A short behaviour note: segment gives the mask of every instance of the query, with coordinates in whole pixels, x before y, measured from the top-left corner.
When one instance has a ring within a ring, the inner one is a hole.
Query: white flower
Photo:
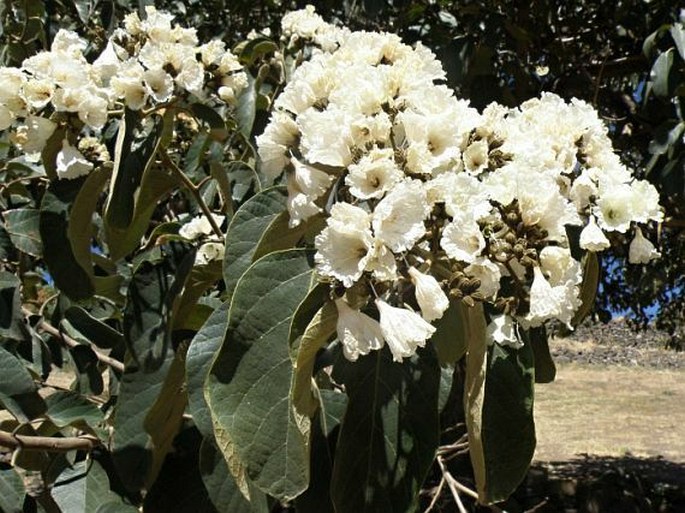
[[[375,320],[360,311],[354,310],[342,299],[335,299],[338,314],[337,327],[338,338],[341,342],[343,347],[343,353],[348,360],[352,361],[356,361],[360,355],[366,355],[372,350],[379,350],[384,344],[384,339],[380,324]]]
[[[114,48],[114,43],[110,40],[102,52],[93,63],[93,67],[103,82],[108,83],[113,76],[120,70],[121,62]]]
[[[0,103],[7,104],[12,102],[19,96],[23,86],[27,81],[25,74],[19,69],[8,67],[2,67],[0,70]]]
[[[293,157],[290,161],[293,163],[294,171],[288,174],[287,186],[289,195],[287,204],[290,217],[289,226],[292,227],[298,226],[301,222],[318,213],[322,209],[314,202],[318,199],[326,192],[335,177],[304,163]]]
[[[25,101],[34,109],[41,109],[49,103],[55,91],[54,83],[48,79],[34,79],[26,81],[22,89],[22,94]]]
[[[10,127],[15,118],[12,112],[4,105],[0,104],[0,131],[5,130]]]
[[[548,319],[555,317],[560,314],[559,298],[552,286],[545,277],[540,267],[534,267],[534,276],[532,284],[530,288],[530,310],[527,319],[535,326]]]
[[[411,280],[415,287],[415,291],[416,299],[421,310],[423,318],[427,321],[431,321],[441,318],[449,306],[449,300],[447,296],[441,288],[439,283],[433,276],[422,273],[412,266],[408,271]]]
[[[144,68],[136,61],[130,60],[123,63],[119,71],[111,80],[111,87],[117,97],[124,98],[127,107],[133,110],[140,110],[145,104],[148,97],[148,91],[143,82]]]
[[[551,240],[562,241],[566,239],[565,225],[578,225],[582,222],[574,205],[561,194],[558,183],[551,176],[543,175],[535,177],[534,188],[531,184],[531,177],[520,173],[517,180],[519,207],[524,224],[528,226],[537,225],[548,232],[547,238]]]
[[[465,170],[475,175],[480,173],[488,167],[488,157],[489,147],[486,140],[481,139],[470,144],[464,152],[462,156]]]
[[[580,263],[572,257],[570,249],[556,246],[547,246],[541,250],[539,256],[541,269],[549,277],[549,281],[552,286],[561,285],[570,282],[574,284],[579,284],[582,280],[582,268]]]
[[[588,223],[582,231],[580,235],[580,247],[593,252],[599,252],[610,247],[610,242],[603,232],[597,224],[593,215],[590,215]]]
[[[86,159],[74,146],[70,145],[67,139],[64,139],[62,143],[62,150],[57,154],[56,161],[56,170],[59,179],[72,179],[89,174],[93,168],[93,164]]]
[[[195,265],[205,265],[216,260],[223,260],[225,249],[224,244],[219,242],[206,242],[198,248],[195,258]]]
[[[185,62],[180,72],[176,77],[176,83],[182,88],[189,92],[197,95],[201,93],[202,88],[204,84],[204,69],[202,65],[195,60]]]
[[[523,346],[523,341],[521,341],[517,333],[515,323],[513,318],[507,315],[498,315],[493,317],[486,329],[486,337],[490,343],[495,342],[503,346],[508,346],[517,349]]]
[[[476,221],[465,216],[456,218],[445,226],[443,230],[440,245],[445,251],[450,258],[464,262],[471,263],[475,262],[485,247],[485,240]]]
[[[640,228],[636,226],[635,235],[629,247],[629,262],[632,264],[647,264],[650,260],[661,257],[661,255],[650,241],[644,237]]]
[[[472,278],[476,278],[480,281],[480,285],[477,290],[486,298],[494,297],[498,292],[500,287],[501,271],[497,264],[486,258],[482,257],[478,257],[471,264],[464,268],[466,275]]]
[[[179,235],[187,239],[192,240],[196,239],[204,235],[208,235],[213,233],[213,228],[208,218],[204,215],[199,215],[183,225],[179,230]],[[217,225],[221,225],[224,220],[224,216],[215,214],[211,214]]]
[[[105,124],[108,117],[108,101],[104,98],[96,94],[88,93],[84,91],[81,101],[78,106],[78,111],[79,119],[89,126],[95,129],[101,129]]]
[[[323,276],[334,278],[342,282],[344,286],[349,288],[360,278],[366,267],[373,241],[369,225],[369,214],[362,209],[346,203],[336,203],[331,210],[331,215],[327,221],[328,225],[315,239],[317,271]]]
[[[410,249],[425,233],[424,221],[430,212],[430,206],[427,200],[425,190],[422,183],[417,180],[409,180],[398,184],[380,201],[373,213],[373,227],[375,236],[394,252],[399,252]]]
[[[390,148],[373,148],[369,153],[361,158],[358,163],[349,166],[349,173],[345,179],[345,184],[350,187],[350,193],[360,199],[380,198],[404,177],[404,173],[398,168],[394,160],[394,151]]]
[[[404,358],[414,355],[417,347],[423,347],[427,339],[431,337],[436,329],[419,315],[407,309],[394,307],[380,299],[376,299],[375,302],[380,314],[380,324],[383,335],[392,353],[394,361],[400,361]]]
[[[397,271],[397,263],[394,255],[382,242],[375,240],[367,262],[365,270],[372,272],[375,279],[381,281],[393,281],[398,278]]]
[[[298,116],[297,123],[301,132],[302,155],[310,162],[336,167],[344,167],[352,163],[350,126],[352,117],[346,111],[338,109],[329,109],[320,111],[310,108]]]
[[[28,154],[41,152],[45,144],[54,131],[56,127],[55,123],[45,118],[37,116],[31,116],[25,119],[25,124],[17,128],[16,132],[11,136],[12,142],[16,145],[23,151]]]
[[[148,70],[144,72],[143,77],[146,87],[150,95],[158,102],[164,102],[168,101],[173,93],[173,79],[162,69],[157,69],[153,70]]]
[[[599,226],[603,229],[609,231],[618,231],[623,233],[629,229],[631,221],[634,217],[635,199],[632,188],[627,184],[621,184],[603,192],[597,202],[597,206],[594,210]]]
[[[290,161],[289,150],[295,143],[299,134],[299,130],[294,120],[287,113],[277,111],[272,114],[271,119],[263,134],[257,137],[258,152],[261,162],[261,171],[266,177],[269,182],[273,182],[283,171]]]
[[[60,29],[54,37],[51,47],[51,52],[62,53],[71,56],[80,56],[87,46],[87,42],[83,39],[79,37],[77,33],[70,30]]]

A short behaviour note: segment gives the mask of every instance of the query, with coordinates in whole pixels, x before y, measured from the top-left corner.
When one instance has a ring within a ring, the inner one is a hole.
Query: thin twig
[[[67,438],[22,435],[9,433],[4,431],[0,431],[0,446],[6,447],[12,449],[19,449],[31,451],[66,452],[74,450],[85,450],[89,451],[103,444],[98,438],[90,435],[86,435],[75,437],[65,437]]]
[[[43,319],[41,319],[36,326],[36,330],[41,330],[63,341],[68,347],[72,348],[84,345],[70,337]],[[124,364],[118,360],[102,353],[91,344],[87,344],[93,351],[97,359],[101,362],[120,372],[124,373]],[[33,315],[33,313],[25,309],[23,309],[24,314],[28,316]]]
[[[214,218],[212,213],[202,197],[198,187],[195,185],[163,150],[160,154],[163,164],[171,170],[179,179],[188,190],[196,201],[207,218],[213,230],[218,237],[223,239],[224,235]]]
[[[457,482],[446,469],[442,460],[439,456],[437,460],[443,474],[443,478],[446,482],[449,488],[460,513],[468,513],[464,506],[461,500],[458,489],[455,485]]]
[[[428,507],[425,511],[424,513],[429,513],[437,503],[438,500],[441,494],[446,481],[444,475],[441,479],[437,489],[434,494],[432,499]]]

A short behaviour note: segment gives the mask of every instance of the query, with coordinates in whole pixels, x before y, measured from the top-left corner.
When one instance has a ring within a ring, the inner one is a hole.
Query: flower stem
[[[223,238],[224,235],[213,216],[212,213],[202,197],[200,193],[200,187],[195,185],[165,152],[160,152],[161,159],[164,165],[174,173],[188,190],[196,201],[204,214],[207,218],[214,232],[219,238]]]

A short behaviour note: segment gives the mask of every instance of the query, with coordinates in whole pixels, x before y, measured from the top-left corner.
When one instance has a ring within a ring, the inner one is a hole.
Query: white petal
[[[378,322],[362,312],[354,310],[342,299],[336,299],[335,302],[338,312],[337,329],[338,337],[343,346],[343,353],[348,360],[355,361],[361,355],[366,355],[372,350],[380,349],[384,345],[384,340],[380,325]]]
[[[608,239],[604,234],[595,221],[595,217],[591,215],[588,223],[582,231],[580,235],[580,244],[581,248],[591,251],[596,252],[602,251],[610,247],[610,243]]]
[[[517,335],[516,328],[514,321],[509,315],[499,315],[493,317],[489,325],[487,326],[486,333],[488,340],[496,342],[501,345],[511,347],[517,349],[523,346],[523,343]]]
[[[93,168],[93,164],[87,160],[76,148],[70,145],[67,139],[63,139],[62,149],[58,154],[56,158],[56,171],[60,179],[71,179],[88,174]]]
[[[380,313],[380,324],[383,335],[393,355],[393,361],[402,361],[403,358],[412,356],[416,351],[417,346],[423,347],[426,341],[436,331],[434,327],[417,314],[406,309],[394,307],[379,299],[375,299],[376,304]]]
[[[408,271],[415,288],[416,298],[422,313],[423,317],[426,321],[430,321],[441,318],[443,314],[449,306],[449,300],[447,296],[441,288],[439,283],[433,276],[419,272],[416,268],[412,267]]]
[[[657,258],[661,256],[650,241],[643,236],[641,229],[638,226],[635,231],[635,235],[629,247],[629,262],[632,264],[644,264],[649,263],[650,260]]]

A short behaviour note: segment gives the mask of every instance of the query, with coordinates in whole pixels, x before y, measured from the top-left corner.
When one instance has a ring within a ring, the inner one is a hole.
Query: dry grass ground
[[[652,368],[611,366],[607,367],[567,364],[559,367],[555,383],[536,386],[535,416],[538,439],[536,461],[567,461],[582,454],[620,457],[628,454],[645,457],[661,456],[673,462],[685,463],[685,370],[660,370]]]

